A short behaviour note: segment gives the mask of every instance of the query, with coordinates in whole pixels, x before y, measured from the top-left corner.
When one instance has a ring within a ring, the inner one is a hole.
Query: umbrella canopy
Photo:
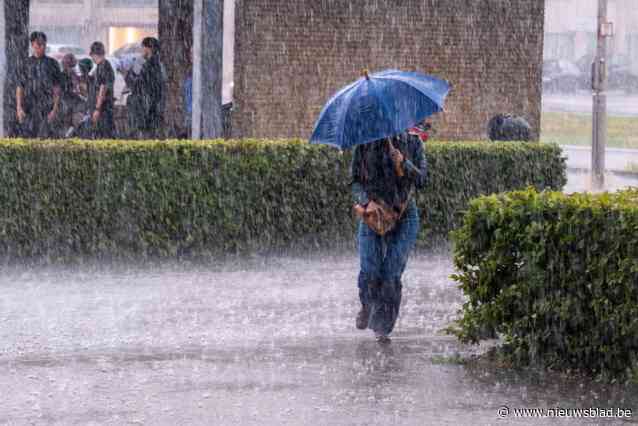
[[[363,77],[342,89],[333,96],[324,107],[315,125],[311,138],[310,143],[332,145],[342,149],[347,149],[359,144],[363,144],[398,134],[415,125],[427,117],[443,110],[444,101],[451,87],[447,81],[416,72],[407,72],[396,70],[387,70],[367,76],[366,72]]]

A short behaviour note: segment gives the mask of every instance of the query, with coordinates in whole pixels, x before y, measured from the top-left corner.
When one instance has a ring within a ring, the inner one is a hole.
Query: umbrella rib
[[[361,84],[355,84],[350,91],[343,93],[344,99],[344,106],[346,111],[348,111],[351,101],[352,103],[353,96],[357,89],[361,88]],[[338,126],[337,124],[338,135],[342,135],[339,137],[343,139],[345,123],[348,114],[343,114],[339,119]],[[336,144],[343,150],[343,144],[339,145],[340,140]],[[365,81],[361,83],[365,85]]]
[[[380,95],[378,91],[375,91],[375,97],[376,97],[379,104],[380,108],[384,114],[388,117],[390,117],[390,114],[385,104],[381,99]],[[387,135],[384,137],[389,137],[393,135],[391,135]]]
[[[404,80],[399,76],[389,78],[384,76],[382,77],[375,77],[379,79],[389,80],[395,82],[401,83],[413,89],[418,91],[432,100],[441,111],[441,105],[439,104],[444,102],[446,95],[447,97],[448,91],[443,95],[440,102],[435,101],[434,99],[439,97],[435,94],[430,93],[429,94],[430,90],[423,89],[413,85],[408,82]]]
[[[423,95],[427,97],[429,101],[433,103],[435,107],[435,110],[441,111],[442,109],[441,107],[436,101],[432,100],[432,96],[430,94],[426,93],[422,90],[421,89],[414,86],[405,81],[393,78],[387,79],[387,78],[384,80],[388,80],[406,85],[410,88],[418,91]],[[379,100],[380,104],[384,107],[385,107],[384,103]],[[424,119],[426,117],[421,117],[420,120]],[[386,137],[393,136],[391,135],[387,135]],[[379,77],[379,79],[383,79],[383,77]],[[390,113],[386,110],[385,111],[386,113]],[[374,94],[377,96],[378,98],[378,94]]]
[[[331,97],[322,110],[317,121],[320,122],[322,118],[326,114],[327,114],[331,107],[335,107],[334,102],[337,98],[341,97],[345,97],[349,92],[351,93],[354,89],[358,87],[357,83],[360,81],[355,81],[348,86],[344,87]],[[326,143],[326,144],[341,148],[341,146],[337,143]],[[339,130],[339,123],[337,123],[337,130]]]

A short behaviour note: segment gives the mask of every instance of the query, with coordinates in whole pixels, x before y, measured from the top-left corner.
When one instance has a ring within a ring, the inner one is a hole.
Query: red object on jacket
[[[427,141],[429,137],[429,136],[427,132],[422,130],[417,127],[413,127],[408,130],[409,134],[418,136],[421,140],[423,142]]]

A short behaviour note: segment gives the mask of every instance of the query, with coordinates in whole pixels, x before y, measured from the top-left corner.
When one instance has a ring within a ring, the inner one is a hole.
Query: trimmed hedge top
[[[26,261],[40,263],[74,262],[82,258],[138,261],[155,258],[190,258],[203,260],[229,254],[330,246],[342,241],[353,247],[355,223],[351,214],[350,175],[350,153],[297,140],[133,141],[46,141],[11,139],[0,142],[0,262]],[[422,242],[442,239],[459,223],[468,201],[475,196],[525,187],[561,189],[565,182],[565,163],[558,146],[534,143],[490,142],[426,142],[425,151],[429,166],[427,189],[417,195],[423,223]]]

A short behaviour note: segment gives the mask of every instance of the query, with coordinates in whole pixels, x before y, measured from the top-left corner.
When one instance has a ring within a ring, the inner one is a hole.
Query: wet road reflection
[[[567,379],[546,373],[515,371],[472,361],[472,355],[482,352],[496,342],[487,342],[479,347],[462,345],[440,330],[456,318],[464,298],[449,276],[454,269],[448,252],[416,254],[406,271],[401,315],[391,345],[378,345],[369,331],[355,330],[354,323],[358,303],[356,286],[357,262],[355,253],[316,257],[312,260],[293,258],[255,260],[193,270],[175,265],[158,270],[81,271],[43,270],[27,272],[15,269],[0,279],[0,386],[3,391],[0,424],[369,424],[376,425],[399,424],[502,424],[497,415],[498,408],[605,407],[638,408],[636,391],[598,385],[580,379]],[[534,424],[564,424],[575,419],[533,419]],[[506,423],[528,424],[533,420],[511,418]],[[616,424],[618,420],[596,419],[592,424]]]

